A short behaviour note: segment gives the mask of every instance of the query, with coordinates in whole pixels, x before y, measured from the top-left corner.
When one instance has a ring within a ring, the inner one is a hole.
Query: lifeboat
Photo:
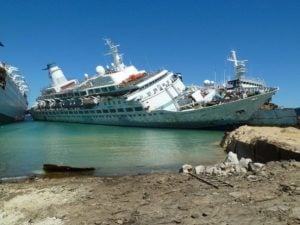
[[[121,85],[125,85],[129,83],[137,80],[145,76],[145,73],[137,73],[139,74],[134,74],[129,76],[128,78],[121,82]]]
[[[71,81],[65,84],[60,87],[62,89],[60,90],[65,90],[66,89],[75,87],[76,83],[74,80],[72,81]]]

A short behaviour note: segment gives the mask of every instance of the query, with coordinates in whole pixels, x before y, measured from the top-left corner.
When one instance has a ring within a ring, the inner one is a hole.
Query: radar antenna
[[[124,70],[125,66],[123,62],[123,59],[122,54],[119,53],[118,49],[119,45],[115,45],[110,39],[104,39],[106,43],[106,44],[109,48],[110,52],[106,55],[112,55],[113,60],[113,64],[112,65],[113,69],[117,71],[121,71]]]
[[[242,78],[246,71],[246,67],[245,62],[249,60],[238,60],[236,55],[236,51],[232,50],[231,52],[231,56],[226,60],[233,62],[235,73],[235,78],[238,79]]]

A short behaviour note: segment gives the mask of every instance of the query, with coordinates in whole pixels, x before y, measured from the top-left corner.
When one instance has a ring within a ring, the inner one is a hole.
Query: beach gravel
[[[298,163],[293,162],[273,162],[267,163],[263,174],[250,174],[227,176],[226,181],[231,183],[234,187],[225,186],[217,189],[198,180],[186,174],[170,173],[115,177],[88,177],[82,176],[58,178],[39,178],[20,182],[0,184],[0,225],[20,224],[25,225],[57,225],[70,224],[74,225],[89,224],[137,224],[222,224],[296,224],[300,223],[299,207],[300,203],[299,189],[300,185],[300,168]],[[257,179],[248,179],[249,176],[255,176]]]

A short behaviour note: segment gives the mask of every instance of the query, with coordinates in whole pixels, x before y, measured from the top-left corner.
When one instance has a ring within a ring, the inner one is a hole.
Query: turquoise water
[[[33,173],[41,173],[43,164],[47,163],[69,165],[69,166],[92,167],[96,168],[95,175],[117,175],[145,173],[164,171],[178,171],[181,165],[185,163],[196,165],[212,163],[220,160],[224,158],[224,154],[218,145],[224,132],[216,131],[165,129],[135,128],[65,123],[41,122],[29,121],[0,126],[0,177],[9,177],[29,175]]]

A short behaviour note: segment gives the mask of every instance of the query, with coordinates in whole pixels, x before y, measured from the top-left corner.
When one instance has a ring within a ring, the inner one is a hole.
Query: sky
[[[83,0],[0,0],[0,41],[6,46],[0,49],[0,60],[13,65],[19,68],[30,86],[29,102],[32,106],[41,89],[51,84],[47,72],[42,70],[46,64],[55,62],[61,68],[68,79],[75,79],[82,80],[85,73],[93,75],[97,65],[105,66],[111,63],[111,57],[105,55],[107,48],[104,44],[103,38],[109,38],[120,45],[120,52],[124,53],[124,62],[128,65],[132,64],[142,70],[155,71],[162,68],[181,73],[185,84],[202,84],[205,79],[216,80],[221,82],[229,77],[233,78],[233,68],[231,63],[226,61],[231,50],[236,50],[239,59],[247,59],[247,76],[261,78],[270,86],[279,87],[279,91],[273,98],[274,103],[284,107],[300,107],[300,0],[228,0],[224,1],[214,0]]]

